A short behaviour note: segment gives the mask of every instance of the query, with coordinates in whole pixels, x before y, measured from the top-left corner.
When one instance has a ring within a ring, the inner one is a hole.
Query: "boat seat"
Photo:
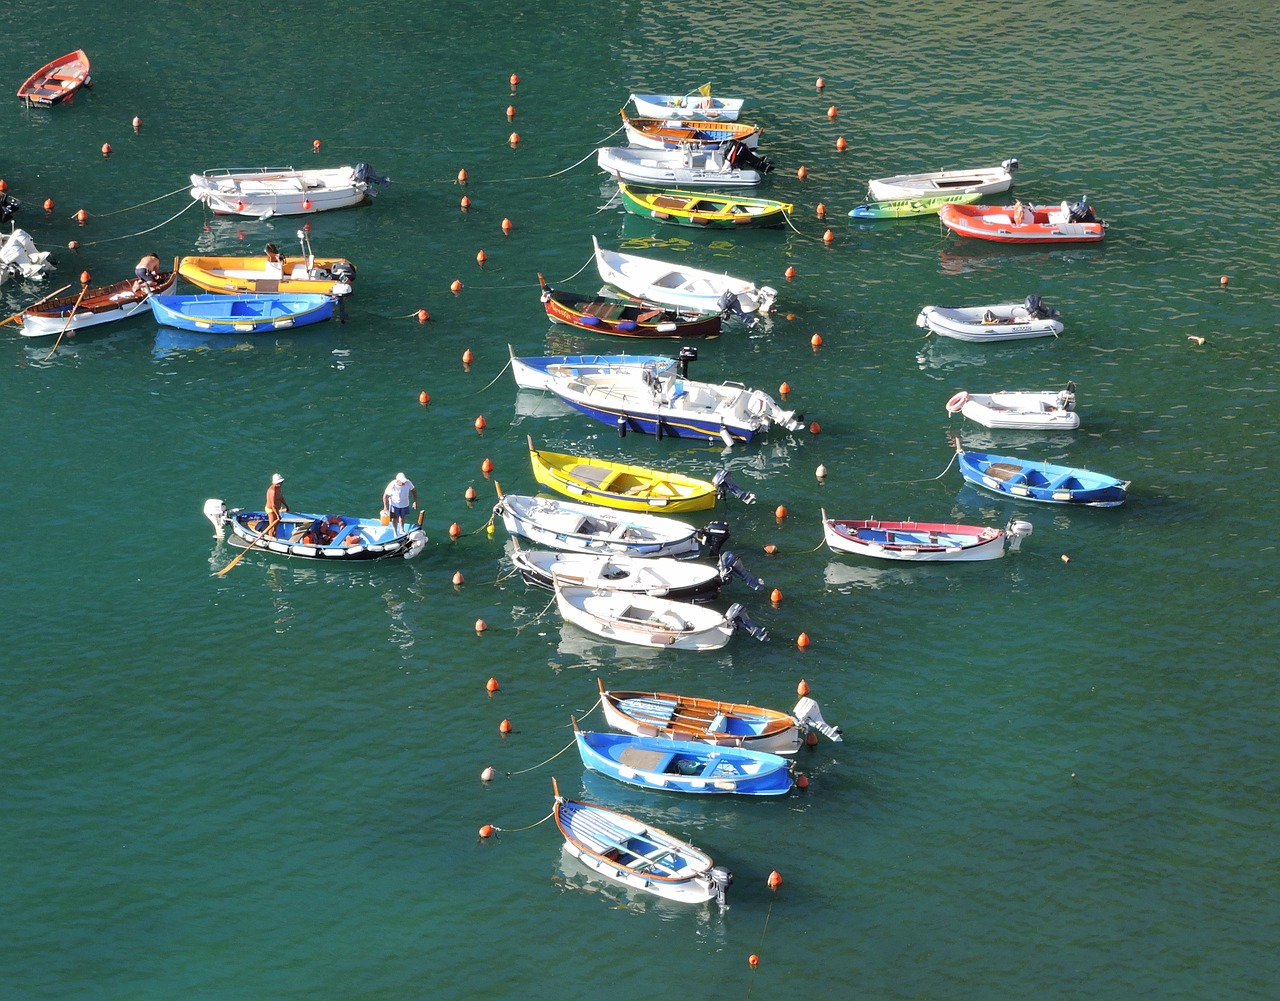
[[[673,752],[646,749],[628,746],[620,753],[618,758],[619,764],[642,771],[653,772],[662,772],[673,756]]]
[[[987,466],[985,473],[995,479],[1003,481],[1008,481],[1022,476],[1024,471],[1022,466],[1010,463],[992,463]]]

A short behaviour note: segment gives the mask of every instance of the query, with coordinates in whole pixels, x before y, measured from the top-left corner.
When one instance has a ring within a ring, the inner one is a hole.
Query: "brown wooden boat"
[[[17,97],[29,105],[52,106],[61,103],[71,97],[81,87],[92,88],[89,58],[83,50],[75,50],[45,65],[34,73],[18,88]]]

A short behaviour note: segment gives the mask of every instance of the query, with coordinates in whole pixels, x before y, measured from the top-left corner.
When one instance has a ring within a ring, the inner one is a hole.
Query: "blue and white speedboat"
[[[1113,507],[1125,504],[1129,482],[1088,470],[987,453],[965,451],[957,438],[956,444],[958,465],[961,473],[967,482],[990,491],[1017,499],[1047,503],[1102,507]]]
[[[334,300],[329,295],[312,293],[277,294],[265,293],[220,294],[203,293],[192,295],[151,295],[148,300],[157,322],[164,325],[202,333],[266,333],[329,320],[333,316]]]
[[[780,755],[736,746],[719,746],[699,742],[580,730],[574,720],[575,738],[580,756],[585,767],[624,783],[646,789],[702,794],[784,795],[793,785],[791,762]]]

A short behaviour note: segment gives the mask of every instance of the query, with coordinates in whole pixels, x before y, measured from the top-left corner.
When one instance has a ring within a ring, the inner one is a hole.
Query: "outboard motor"
[[[1018,169],[1020,165],[1017,158],[1010,158],[1002,161],[1001,166],[1012,175]]]
[[[1024,307],[1033,319],[1045,319],[1058,316],[1057,311],[1046,306],[1039,295],[1028,295],[1024,302]]]
[[[1069,222],[1096,222],[1096,217],[1092,208],[1087,202],[1087,195],[1082,195],[1081,201],[1070,207]]]
[[[822,734],[835,742],[842,742],[842,732],[840,727],[827,724],[816,701],[805,695],[797,703],[792,712],[792,716],[798,726],[807,730],[813,730]]]
[[[336,261],[328,269],[332,277],[337,280],[349,284],[354,281],[356,274],[355,266],[345,261]]]
[[[755,624],[749,617],[741,604],[734,602],[726,613],[726,619],[733,623],[735,627],[744,631],[749,635],[759,641],[764,642],[769,639],[767,628]]]
[[[1019,551],[1022,541],[1032,534],[1033,526],[1030,522],[1015,517],[1011,519],[1005,529],[1008,540],[1008,548],[1011,553]]]
[[[698,350],[696,346],[682,346],[679,350],[677,358],[679,372],[682,377],[688,377],[688,365],[698,359]],[[726,296],[733,293],[726,292]]]
[[[722,520],[716,520],[709,523],[697,533],[697,539],[699,543],[706,551],[706,555],[716,558],[729,538],[729,528],[728,523]]]
[[[738,576],[747,586],[756,591],[762,590],[765,584],[762,578],[755,577],[746,568],[742,560],[734,552],[725,550],[720,556],[718,562],[720,580],[727,584],[731,576]]]
[[[744,490],[734,480],[728,470],[722,469],[717,471],[713,478],[712,483],[716,488],[717,498],[723,498],[727,495],[732,496],[740,500],[745,504],[752,504],[756,502],[756,495],[752,492]]]
[[[732,885],[734,878],[732,873],[728,868],[721,866],[714,866],[709,872],[709,879],[716,892],[717,903],[723,911],[726,907],[725,892]]]
[[[203,512],[213,525],[215,537],[221,540],[224,535],[224,528],[230,516],[225,504],[221,499],[211,499],[205,501]]]
[[[391,183],[390,179],[379,175],[366,163],[357,163],[354,173],[355,181],[368,184],[367,194],[372,198],[376,196],[380,185],[387,185]]]
[[[1074,381],[1069,381],[1065,389],[1057,394],[1056,400],[1059,407],[1064,410],[1071,411],[1075,409],[1076,393],[1076,389]]]
[[[7,223],[21,207],[21,202],[15,197],[3,191],[0,195],[0,224]]]
[[[738,140],[731,140],[722,148],[725,161],[737,169],[747,169],[765,173],[771,172],[774,168],[774,163],[767,158],[761,156]]]
[[[722,320],[726,320],[735,315],[743,315],[737,294],[727,288],[718,299],[717,304],[721,312],[721,316]]]

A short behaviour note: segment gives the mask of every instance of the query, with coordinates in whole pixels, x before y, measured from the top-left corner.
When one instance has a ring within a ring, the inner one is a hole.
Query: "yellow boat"
[[[232,256],[195,256],[183,258],[178,267],[179,274],[183,279],[208,291],[219,293],[317,293],[338,297],[350,294],[356,274],[355,264],[343,258],[317,258],[312,255],[305,233],[299,230],[299,237],[303,242],[303,254],[298,256],[282,256],[272,244],[268,244],[264,256],[254,257]]]
[[[717,487],[715,483],[676,473],[669,473],[638,466],[538,450],[530,436],[528,440],[533,473],[539,483],[559,493],[581,501],[628,511],[682,513],[713,508],[717,499]]]
[[[624,209],[632,214],[675,225],[706,228],[767,227],[783,225],[794,210],[794,204],[767,199],[673,189],[651,189],[634,187],[620,180],[618,185]]]

